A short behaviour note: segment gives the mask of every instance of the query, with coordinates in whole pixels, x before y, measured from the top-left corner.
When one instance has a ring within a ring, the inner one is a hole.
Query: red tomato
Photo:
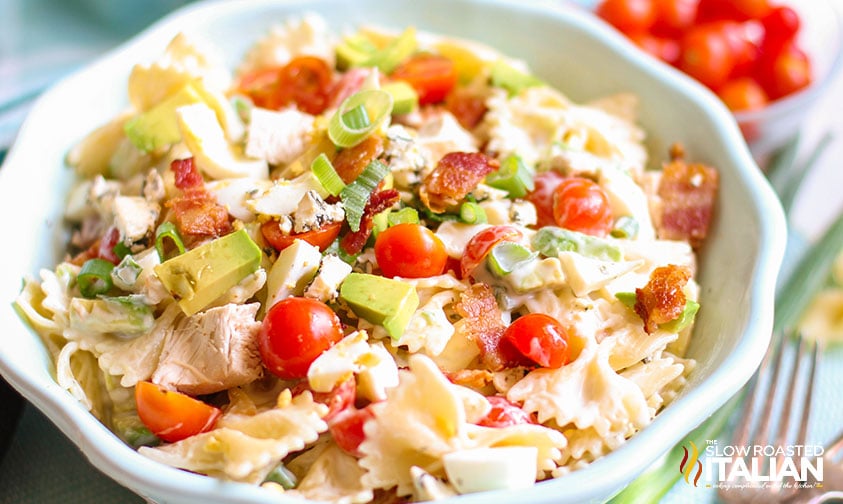
[[[393,79],[405,81],[412,86],[419,96],[419,105],[442,102],[457,83],[458,75],[456,67],[451,59],[440,55],[426,54],[418,54],[401,63],[389,76]]]
[[[376,239],[374,249],[377,262],[385,277],[419,278],[439,275],[444,272],[448,257],[444,244],[432,231],[422,225],[410,223],[402,223],[390,227],[379,234]]]
[[[309,390],[313,397],[314,401],[327,405],[329,410],[323,419],[329,423],[338,414],[348,408],[353,407],[356,399],[356,382],[355,377],[351,376],[328,392],[316,392],[312,390],[306,380],[301,381],[293,387],[292,391],[293,395],[297,395],[305,390]]]
[[[257,106],[272,109],[279,109],[293,102],[301,110],[313,115],[321,113],[330,105],[333,76],[330,66],[322,59],[311,56],[300,56],[293,59],[284,66],[260,69],[241,77],[239,87],[242,92],[250,97]]]
[[[278,221],[270,220],[263,223],[260,229],[264,239],[278,251],[283,250],[292,244],[296,238],[307,242],[323,251],[334,242],[339,234],[342,227],[342,222],[329,223],[318,229],[293,234],[285,233],[280,229]]]
[[[518,405],[501,396],[487,396],[486,399],[491,403],[491,409],[488,414],[477,423],[477,425],[488,427],[494,427],[499,428],[522,424],[535,424],[536,422],[531,414],[526,412]]]
[[[121,259],[114,251],[115,246],[120,242],[120,232],[117,227],[111,226],[100,240],[97,255],[97,256],[116,265],[120,263]]]
[[[341,322],[333,310],[323,303],[312,298],[292,297],[283,300],[272,306],[266,315],[259,332],[258,338],[261,356],[264,364],[269,371],[283,379],[294,379],[306,377],[308,369],[314,360],[343,337]]]
[[[812,70],[810,60],[804,52],[791,43],[784,46],[781,51],[770,59],[766,59],[761,63],[760,80],[770,99],[773,100],[787,96],[808,86],[812,80]]]
[[[534,190],[526,195],[526,199],[534,204],[537,214],[537,222],[536,227],[542,227],[550,225],[555,225],[555,221],[553,217],[553,197],[554,191],[559,184],[567,178],[555,169],[537,174],[534,178]]]
[[[784,45],[793,41],[800,28],[801,22],[799,15],[796,11],[787,6],[779,6],[774,8],[765,16],[761,20],[764,32],[764,47],[766,52],[779,52]]]
[[[681,52],[680,46],[678,41],[674,39],[660,36],[645,32],[630,34],[629,37],[636,45],[649,54],[669,64],[674,65],[678,63]]]
[[[760,84],[754,79],[750,77],[740,77],[729,81],[717,92],[722,101],[733,111],[745,111],[761,109],[769,102],[766,93]]]
[[[197,434],[211,430],[221,414],[221,410],[184,394],[174,391],[164,389],[155,384],[145,381],[141,381],[136,384],[135,393],[135,398],[138,415],[143,423],[154,434],[166,442],[175,442]]]
[[[518,351],[542,367],[553,368],[558,368],[569,362],[568,336],[567,332],[560,322],[548,315],[540,313],[531,313],[518,318],[505,330],[503,338],[512,343]]]
[[[513,226],[499,225],[487,228],[474,235],[467,244],[463,255],[460,261],[460,270],[461,278],[466,279],[473,272],[476,267],[480,265],[487,255],[495,245],[503,241],[519,242],[523,237],[522,232]]]
[[[742,21],[750,19],[758,19],[768,13],[771,7],[768,0],[701,0],[699,6],[697,21],[707,21],[728,19]]]
[[[656,8],[653,0],[603,0],[597,7],[596,11],[597,15],[622,32],[627,33],[639,32],[649,30],[653,25],[656,20]]]
[[[716,89],[728,79],[735,66],[735,56],[726,33],[715,25],[701,25],[690,29],[682,38],[682,55],[678,65],[681,70],[710,88]]]
[[[613,224],[613,217],[608,195],[597,183],[585,178],[573,177],[565,180],[558,185],[554,191],[553,208],[554,222],[560,227],[596,236],[604,236],[610,232]]]
[[[359,409],[352,407],[346,409],[339,413],[329,424],[329,430],[338,446],[346,452],[354,456],[361,456],[359,449],[360,444],[365,440],[364,424],[369,420],[375,418],[371,403],[369,406]]]
[[[690,27],[695,21],[700,0],[654,0],[656,15],[656,20],[653,28],[653,32],[659,34],[669,36],[676,36],[680,34]]]

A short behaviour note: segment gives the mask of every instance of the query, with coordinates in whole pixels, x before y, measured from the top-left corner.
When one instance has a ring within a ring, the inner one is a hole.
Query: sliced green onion
[[[486,184],[499,189],[506,190],[511,198],[521,198],[534,189],[534,184],[533,175],[530,170],[517,155],[510,155],[502,161],[500,168],[496,171],[489,174],[485,180]]]
[[[560,252],[567,251],[572,251],[592,258],[617,262],[622,260],[622,252],[619,246],[607,240],[597,237],[566,229],[553,226],[545,226],[537,231],[531,241],[532,247],[547,257],[557,257]]]
[[[93,298],[101,294],[107,293],[113,286],[111,275],[114,266],[111,262],[98,258],[86,260],[77,276],[77,284],[82,295],[86,298]]]
[[[367,111],[364,104],[360,104],[344,113],[342,116],[342,122],[352,130],[361,130],[366,128],[371,125]]]
[[[377,237],[380,233],[386,230],[389,226],[388,214],[391,212],[388,209],[373,216],[373,228],[372,232],[373,236]]]
[[[378,48],[368,38],[360,34],[357,34],[347,37],[336,47],[337,65],[340,70],[344,70],[350,67],[362,65],[369,61],[376,52]]]
[[[376,66],[380,70],[386,74],[390,73],[403,61],[407,58],[415,51],[417,46],[416,31],[414,27],[409,27],[394,39],[384,48],[375,52],[370,59],[365,62],[363,66]]]
[[[298,485],[298,480],[294,473],[287,468],[283,463],[280,463],[265,477],[264,482],[273,482],[282,486],[286,491],[294,488]]]
[[[340,195],[346,214],[346,218],[352,231],[357,232],[360,228],[360,222],[366,205],[372,192],[386,175],[389,171],[388,167],[380,161],[375,160],[370,162],[360,175],[352,183],[347,185],[341,192]]]
[[[131,251],[130,247],[121,241],[112,247],[112,252],[121,260],[128,255]]]
[[[161,261],[163,262],[167,259],[166,250],[166,242],[170,240],[177,250],[177,255],[183,254],[185,251],[185,247],[182,239],[174,223],[169,221],[167,221],[158,226],[156,230],[155,246]]]
[[[504,241],[493,247],[487,257],[487,264],[492,273],[500,277],[504,276],[512,272],[520,265],[535,258],[539,253],[530,250],[522,245],[512,242]]]
[[[347,148],[358,144],[382,124],[384,120],[391,115],[393,104],[392,96],[379,88],[357,92],[343,101],[339,108],[331,118],[328,127],[328,134],[332,142],[339,147]],[[369,122],[363,127],[361,117],[364,111]]]
[[[462,203],[460,210],[460,220],[465,223],[470,224],[482,224],[487,222],[487,217],[484,209],[478,204],[474,202],[467,202]]]
[[[631,216],[621,216],[616,220],[614,227],[610,233],[611,237],[626,239],[633,239],[638,236],[639,226],[638,220]]]
[[[419,216],[416,209],[410,207],[406,207],[396,211],[392,211],[387,214],[388,225],[391,226],[404,223],[419,224]]]
[[[136,261],[132,255],[126,255],[121,261],[111,272],[111,277],[114,285],[124,290],[132,290],[140,277],[143,270],[142,266]]]
[[[322,153],[315,158],[311,165],[311,170],[326,191],[333,196],[339,195],[346,185],[336,171],[325,153]]]
[[[498,60],[493,65],[491,71],[491,81],[493,86],[503,88],[508,91],[509,95],[512,96],[519,94],[525,88],[543,85],[543,81],[532,75],[516,68],[504,60]]]

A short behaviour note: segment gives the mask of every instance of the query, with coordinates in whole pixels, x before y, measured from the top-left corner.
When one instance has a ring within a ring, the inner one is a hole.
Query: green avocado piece
[[[393,100],[393,114],[406,114],[412,112],[418,108],[418,93],[407,83],[403,81],[395,81],[384,84],[381,88],[392,96]]]
[[[200,311],[259,268],[261,259],[261,251],[243,228],[230,234],[204,244],[155,266],[154,271],[163,284],[177,300],[184,313],[190,316]]]
[[[125,123],[124,130],[127,136],[135,146],[145,152],[149,152],[175,143],[182,139],[175,110],[179,107],[202,102],[202,97],[191,84],[187,84],[152,108],[131,119]]]
[[[419,299],[414,286],[397,280],[369,274],[357,273],[351,273],[344,280],[340,289],[340,299],[344,300],[358,316],[373,324],[382,325],[393,339],[399,339],[407,326],[411,317],[418,307]]]

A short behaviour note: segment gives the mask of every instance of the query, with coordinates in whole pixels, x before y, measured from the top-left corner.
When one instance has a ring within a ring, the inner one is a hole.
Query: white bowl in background
[[[688,78],[650,59],[586,12],[551,2],[504,0],[357,0],[243,0],[192,4],[163,19],[126,44],[56,85],[36,102],[0,172],[0,208],[7,217],[4,231],[10,246],[4,251],[0,284],[0,373],[65,433],[100,471],[148,499],[173,504],[300,502],[249,485],[224,482],[161,465],[143,457],[124,444],[54,382],[53,365],[37,334],[29,330],[11,307],[24,275],[36,275],[40,267],[51,267],[63,257],[67,234],[60,217],[73,172],[62,163],[69,148],[90,131],[128,105],[124,84],[134,63],[153,60],[179,30],[188,30],[215,42],[233,69],[254,39],[287,16],[308,10],[319,12],[337,28],[373,22],[398,28],[413,24],[416,28],[480,40],[529,63],[534,71],[578,102],[622,90],[640,96],[640,122],[649,134],[647,146],[661,157],[673,142],[682,142],[689,157],[720,168],[721,188],[711,235],[701,255],[700,276],[702,306],[688,354],[699,362],[682,394],[649,425],[620,448],[583,469],[525,490],[465,495],[456,500],[461,503],[543,502],[556,504],[601,501],[618,491],[717,409],[745,383],[757,367],[768,344],[772,321],[775,279],[784,251],[786,227],[781,207],[754,162],[730,113],[716,98]]]

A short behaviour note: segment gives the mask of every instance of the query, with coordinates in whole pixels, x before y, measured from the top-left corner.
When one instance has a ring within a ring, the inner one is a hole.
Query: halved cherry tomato
[[[536,227],[542,227],[556,224],[553,215],[553,195],[556,187],[568,177],[555,170],[550,170],[537,174],[534,178],[534,190],[530,192],[526,195],[526,199],[531,202],[535,206],[537,214],[537,222]]]
[[[649,30],[653,25],[656,20],[656,8],[653,0],[605,0],[597,6],[596,14],[622,32],[627,34],[637,32]]]
[[[764,30],[764,48],[765,52],[773,52],[780,51],[784,45],[793,41],[801,26],[801,21],[799,15],[795,10],[788,6],[777,6],[760,20]]]
[[[466,279],[482,262],[494,246],[503,241],[519,242],[523,237],[522,232],[513,226],[501,225],[497,225],[485,229],[474,235],[467,244],[463,255],[460,261],[460,268],[461,278]]]
[[[258,336],[259,347],[263,362],[269,371],[283,379],[295,379],[305,377],[312,362],[320,355],[343,337],[341,322],[333,310],[323,303],[315,299],[299,297],[291,297],[278,302],[270,308],[262,323]]]
[[[283,66],[260,69],[241,77],[239,88],[244,94],[248,95],[257,106],[272,109],[279,109],[291,103],[295,104],[300,110],[315,115],[321,113],[330,105],[333,76],[330,66],[320,58],[312,56],[298,56]]]
[[[769,101],[765,91],[759,83],[751,77],[740,77],[729,81],[718,91],[718,95],[731,111],[743,111],[756,110],[764,107]]]
[[[322,251],[326,250],[334,241],[339,234],[342,227],[342,222],[337,222],[325,224],[320,228],[299,233],[286,233],[281,230],[278,221],[274,220],[270,220],[261,224],[261,233],[266,240],[274,248],[279,251],[283,250],[292,244],[295,239],[301,239],[317,247]]]
[[[447,252],[443,243],[431,230],[422,225],[410,223],[402,223],[389,227],[378,235],[375,242],[374,250],[378,265],[386,277],[418,278],[435,276],[443,273],[448,259]]]
[[[522,409],[521,407],[502,396],[486,396],[486,398],[491,405],[491,411],[476,424],[480,426],[502,428],[522,424],[535,424],[537,423],[531,414]]]
[[[136,383],[135,398],[138,415],[142,422],[154,434],[166,442],[175,442],[212,429],[221,414],[221,410],[189,396],[176,391],[168,390],[150,382],[140,381]]]
[[[558,368],[569,362],[568,336],[567,331],[559,321],[549,315],[541,313],[531,313],[518,318],[505,330],[503,338],[512,343],[518,351],[542,367],[553,368]]]
[[[682,38],[682,54],[678,66],[681,70],[710,88],[716,89],[728,79],[735,66],[735,57],[726,33],[715,25],[699,25],[689,30]]]
[[[118,228],[112,225],[106,232],[100,240],[97,255],[100,258],[110,262],[116,265],[120,263],[121,259],[113,250],[120,240],[120,232]]]
[[[358,457],[362,455],[359,450],[359,446],[365,439],[364,425],[368,420],[376,418],[371,404],[361,409],[353,407],[348,408],[342,411],[333,418],[329,423],[329,430],[338,446],[344,451],[354,456]]]
[[[647,53],[669,64],[674,65],[678,63],[681,53],[681,49],[678,41],[674,39],[655,35],[646,32],[642,32],[629,35],[630,40]]]
[[[663,36],[674,37],[685,31],[694,23],[697,13],[698,5],[701,0],[654,0],[656,15],[655,23],[653,26],[653,33]]]
[[[309,390],[313,397],[314,401],[327,405],[329,409],[327,414],[323,418],[326,422],[330,423],[335,416],[348,408],[353,407],[356,399],[356,380],[354,376],[351,376],[336,386],[330,392],[316,392],[309,388],[308,380],[303,380],[294,386],[292,390],[293,395],[297,395],[305,390]]]
[[[423,53],[411,57],[399,65],[389,76],[393,79],[406,81],[419,94],[419,105],[423,105],[442,102],[456,84],[459,77],[454,62],[449,58],[439,55]]]
[[[794,44],[790,43],[785,45],[781,50],[771,58],[764,58],[760,64],[761,68],[759,72],[760,82],[769,96],[773,100],[789,95],[806,87],[812,82],[812,70],[811,63],[807,55]]]
[[[733,20],[742,21],[749,19],[758,19],[768,13],[771,7],[768,0],[701,0],[699,5],[698,16],[698,21],[705,21],[729,19]]]
[[[613,216],[608,196],[603,188],[589,179],[578,177],[573,177],[565,180],[558,185],[554,191],[553,212],[555,223],[560,227],[596,236],[604,236],[610,232],[613,224]]]

